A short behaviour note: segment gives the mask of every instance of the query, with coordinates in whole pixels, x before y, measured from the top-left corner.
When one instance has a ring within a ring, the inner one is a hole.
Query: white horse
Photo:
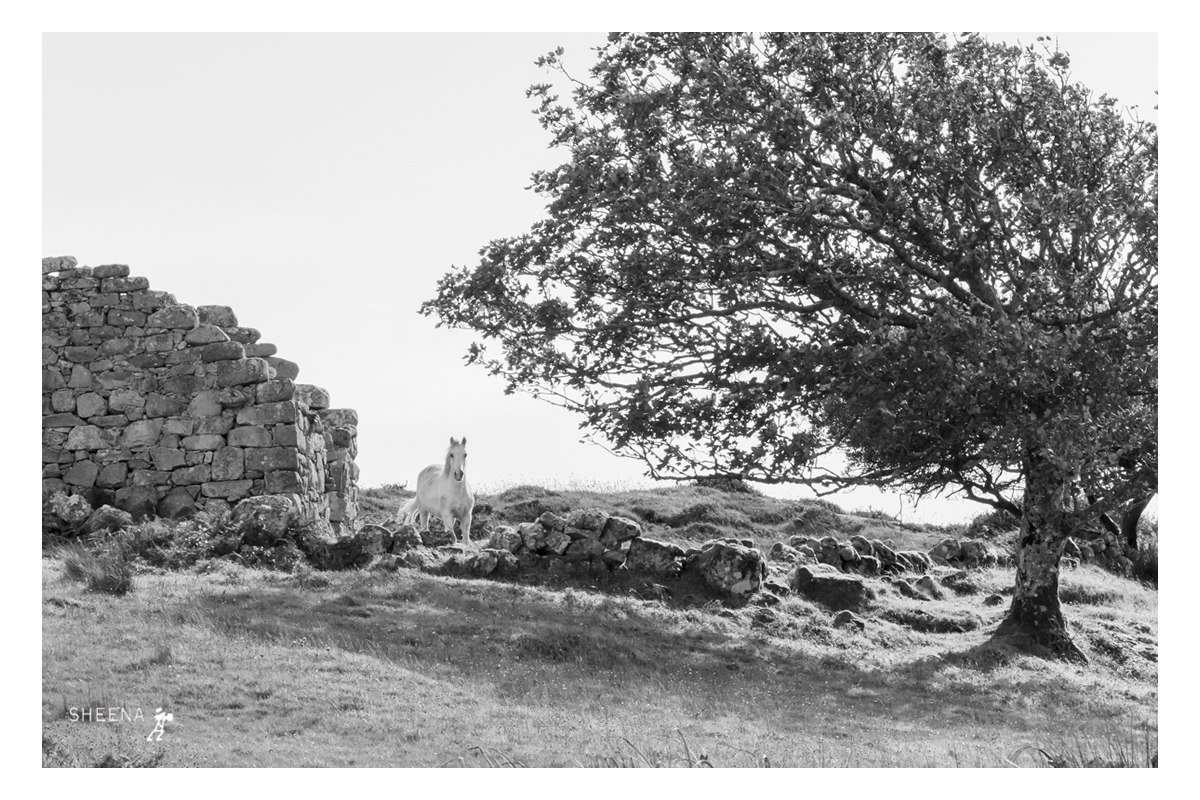
[[[455,518],[461,522],[463,544],[469,544],[474,496],[465,477],[466,449],[466,437],[460,442],[452,437],[443,465],[432,464],[421,471],[418,477],[416,495],[399,508],[397,515],[409,523],[416,515],[420,517],[419,529],[428,530],[430,515],[437,514],[442,521],[444,529],[453,536]]]

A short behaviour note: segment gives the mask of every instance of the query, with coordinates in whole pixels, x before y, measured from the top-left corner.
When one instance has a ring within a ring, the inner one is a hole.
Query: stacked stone
[[[326,472],[323,484],[324,502],[329,511],[329,520],[336,534],[353,531],[358,512],[358,482],[359,472],[355,459],[357,455],[357,435],[358,415],[353,409],[331,409],[324,407],[318,412],[325,428],[326,460]]]
[[[891,545],[877,539],[869,540],[861,536],[854,536],[847,540],[840,540],[831,536],[818,538],[792,536],[787,547],[797,555],[788,559],[791,554],[781,548],[779,560],[832,566],[839,571],[864,575],[897,574],[904,572],[925,573],[934,565],[930,555],[919,551],[898,551]]]
[[[549,558],[559,558],[568,563],[589,564],[611,568],[624,564],[631,550],[641,538],[642,530],[640,524],[624,517],[612,516],[601,508],[575,509],[566,518],[552,512],[544,512],[537,521],[521,523],[516,527],[499,526],[492,533],[486,548],[507,551],[528,562]]]
[[[130,276],[127,265],[79,267],[73,257],[43,259],[43,493],[83,494],[92,505],[110,504],[134,514],[176,517],[201,509],[221,512],[245,497],[268,494],[290,496],[298,509],[315,519],[327,519],[326,429],[320,412],[297,393],[295,364],[275,356],[275,345],[260,343],[258,330],[240,326],[231,308],[223,306],[188,306],[166,292],[150,290],[147,278]]]

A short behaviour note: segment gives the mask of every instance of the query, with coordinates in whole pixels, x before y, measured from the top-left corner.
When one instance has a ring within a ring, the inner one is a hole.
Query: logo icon
[[[156,724],[154,728],[147,737],[147,741],[161,741],[164,731],[165,722],[173,722],[173,714],[168,712],[164,713],[162,708],[155,708],[155,718]],[[157,734],[157,739],[154,739],[155,734]]]

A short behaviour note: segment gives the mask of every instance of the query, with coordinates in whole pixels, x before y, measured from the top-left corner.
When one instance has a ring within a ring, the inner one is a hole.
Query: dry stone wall
[[[83,496],[95,507],[108,503],[139,517],[150,515],[173,518],[204,510],[222,512],[246,497],[264,495],[287,496],[303,519],[329,524],[338,535],[354,529],[357,515],[357,414],[354,410],[330,408],[329,392],[315,385],[297,383],[299,365],[276,355],[276,345],[260,342],[260,331],[240,325],[231,307],[211,305],[194,307],[177,301],[170,292],[151,290],[147,278],[130,276],[127,265],[82,266],[69,256],[42,259],[43,496],[59,492]]]

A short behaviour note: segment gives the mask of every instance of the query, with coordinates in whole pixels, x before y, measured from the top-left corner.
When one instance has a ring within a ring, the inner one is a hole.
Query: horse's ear
[[[467,443],[467,440],[465,436],[464,436],[461,442],[462,446],[464,446],[465,447]]]
[[[453,447],[457,446],[458,444],[457,440],[453,437],[451,437],[450,440],[450,446]]]

